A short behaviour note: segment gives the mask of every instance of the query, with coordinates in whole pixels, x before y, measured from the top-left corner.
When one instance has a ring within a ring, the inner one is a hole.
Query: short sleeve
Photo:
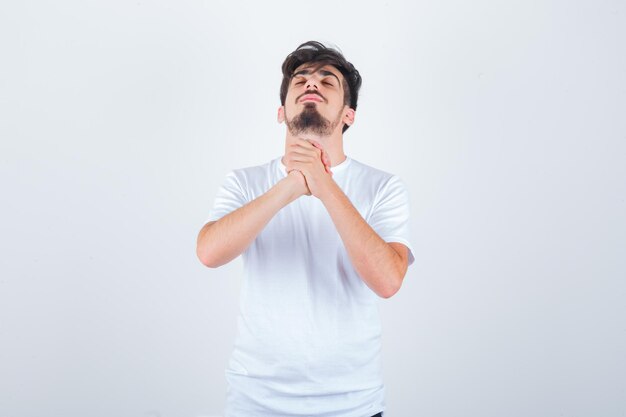
[[[215,198],[213,206],[209,213],[208,219],[205,222],[216,221],[246,204],[247,202],[244,191],[240,184],[234,171],[230,171],[227,175],[224,181],[219,189]]]
[[[410,242],[410,226],[409,222],[410,214],[410,205],[408,192],[403,182],[399,177],[394,175],[385,184],[379,191],[377,196],[369,218],[368,223],[381,238],[387,242],[396,242],[401,243],[408,247],[409,251],[409,266],[414,262],[414,254],[413,248]]]

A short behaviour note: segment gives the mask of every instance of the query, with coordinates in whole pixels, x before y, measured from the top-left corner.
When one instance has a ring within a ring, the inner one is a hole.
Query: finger
[[[322,150],[317,148],[313,146],[309,147],[301,146],[297,144],[293,144],[289,146],[291,147],[289,152],[295,152],[315,158],[320,158],[321,160],[321,156]]]
[[[328,154],[320,143],[316,141],[310,140],[310,143],[315,147],[319,149],[320,149],[322,162],[323,162],[327,171],[327,173],[330,169],[330,160]]]
[[[294,163],[300,162],[307,163],[315,162],[316,159],[322,162],[325,172],[326,172],[332,175],[331,166],[331,162],[328,153],[324,150],[322,145],[315,141],[307,141],[311,145],[310,149],[305,146],[299,146],[300,142],[295,144],[291,144],[292,149],[287,154],[285,158],[286,166],[290,167]],[[314,149],[314,153],[310,151]]]
[[[324,149],[322,145],[318,142],[313,140],[306,139],[297,142],[293,145],[299,146],[298,145],[303,147],[304,148],[315,151],[319,155]]]
[[[285,165],[288,166],[293,162],[316,163],[316,161],[322,162],[325,167],[330,165],[330,161],[327,156],[324,159],[323,155],[318,157],[317,155],[309,153],[305,153],[300,151],[290,150],[285,156]]]
[[[311,140],[305,139],[301,139],[297,141],[291,143],[291,146],[300,146],[308,149],[312,149],[315,147],[314,142],[318,144],[319,146],[319,143]]]
[[[326,153],[325,149],[324,148],[319,142],[311,140],[310,142],[313,146],[321,151],[321,155],[323,158],[324,153]]]
[[[285,167],[292,167],[295,163],[299,163],[306,164],[310,166],[315,164],[318,159],[309,155],[290,153],[285,159]]]
[[[315,144],[319,145],[319,142],[316,141],[311,139],[306,139],[300,138],[298,139],[302,139],[296,143],[304,144],[302,145],[307,146],[315,145]]]
[[[323,153],[323,159],[327,172],[331,172],[331,162],[328,154],[325,150]]]
[[[323,149],[323,147],[319,142],[312,140],[307,140],[309,143],[316,147],[320,149]]]
[[[324,163],[328,166],[330,167],[330,160],[327,152],[325,150],[322,155]]]

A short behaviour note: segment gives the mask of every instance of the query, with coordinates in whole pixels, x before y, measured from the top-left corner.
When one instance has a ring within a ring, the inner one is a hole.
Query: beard
[[[304,133],[310,133],[321,136],[330,136],[341,120],[341,111],[333,122],[323,117],[317,110],[315,103],[306,103],[302,112],[294,117],[290,120],[286,119],[286,125],[292,135],[297,136]]]

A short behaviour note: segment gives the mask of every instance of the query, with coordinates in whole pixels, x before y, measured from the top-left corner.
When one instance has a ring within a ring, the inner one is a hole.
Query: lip
[[[300,103],[301,102],[309,101],[322,102],[322,98],[317,95],[313,94],[307,94],[300,99]]]

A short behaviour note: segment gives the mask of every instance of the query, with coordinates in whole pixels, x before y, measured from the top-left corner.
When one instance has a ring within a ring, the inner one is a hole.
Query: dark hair
[[[317,64],[318,68],[327,65],[331,65],[341,72],[345,81],[343,84],[344,90],[344,104],[355,110],[357,109],[358,94],[362,80],[360,74],[352,64],[346,60],[342,53],[332,48],[328,48],[321,43],[316,41],[310,41],[302,44],[294,51],[288,55],[282,65],[283,78],[280,90],[280,95],[281,105],[285,105],[286,96],[290,82],[296,69],[303,64]],[[343,128],[343,133],[350,127],[346,124]]]

